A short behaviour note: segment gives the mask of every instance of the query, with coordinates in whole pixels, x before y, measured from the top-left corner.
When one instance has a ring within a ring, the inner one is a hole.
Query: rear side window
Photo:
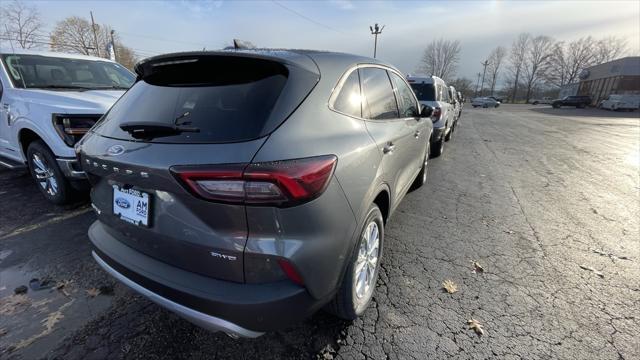
[[[412,83],[411,87],[419,101],[436,101],[436,97],[434,84]]]
[[[439,101],[445,102],[449,102],[449,97],[448,90],[446,87],[439,85],[438,86],[438,87],[440,91],[440,96]]]
[[[94,130],[100,135],[127,140],[138,140],[120,128],[121,123],[140,122],[175,124],[198,128],[198,132],[171,133],[153,137],[144,141],[171,143],[217,143],[247,141],[263,136],[273,129],[273,125],[282,122],[299,103],[291,98],[302,99],[312,88],[316,81],[299,79],[294,96],[288,97],[281,95],[290,80],[288,68],[278,62],[262,59],[238,57],[214,57],[210,59],[200,59],[195,63],[164,62],[151,68],[111,109]],[[279,121],[269,122],[272,117]]]
[[[379,68],[369,67],[359,68],[362,85],[362,92],[364,96],[364,102],[365,106],[363,110],[364,117],[369,119],[378,120],[398,118],[398,111],[396,101],[390,80],[386,70]]]
[[[399,112],[401,118],[411,117],[415,117],[418,113],[418,109],[413,92],[409,86],[408,87],[403,78],[392,72],[389,72],[393,81],[396,94],[398,101]]]
[[[336,110],[349,115],[362,118],[360,81],[358,73],[358,70],[354,70],[345,81],[339,90],[338,94],[333,103],[333,108]]]

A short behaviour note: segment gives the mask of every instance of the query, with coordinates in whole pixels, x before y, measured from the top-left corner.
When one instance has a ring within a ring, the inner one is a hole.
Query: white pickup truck
[[[7,51],[0,50],[0,164],[11,169],[28,169],[46,198],[56,204],[64,204],[73,201],[78,193],[88,188],[85,176],[76,160],[74,145],[89,129],[135,81],[135,75],[121,65],[103,58],[67,54],[29,51],[25,50]]]

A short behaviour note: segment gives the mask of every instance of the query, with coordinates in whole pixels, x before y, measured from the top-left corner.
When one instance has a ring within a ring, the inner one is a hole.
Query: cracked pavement
[[[63,210],[46,204],[27,176],[0,170],[0,211],[0,290],[4,301],[19,282],[33,276],[72,280],[69,297],[50,290],[45,297],[55,300],[43,306],[47,311],[29,308],[8,315],[1,313],[0,358],[97,359],[107,358],[146,359],[253,359],[312,358],[329,359],[487,359],[491,358],[512,359],[640,359],[640,343],[638,339],[640,299],[640,122],[638,113],[618,113],[587,109],[555,109],[545,106],[505,105],[497,109],[464,109],[461,124],[452,141],[446,145],[444,155],[429,162],[427,186],[408,194],[388,223],[381,271],[373,302],[362,318],[348,323],[321,312],[300,325],[255,339],[233,340],[224,334],[211,334],[162,309],[107,277],[90,258],[86,231],[94,216],[83,203]],[[60,297],[78,300],[60,312],[65,316],[50,333],[17,350],[16,343],[33,335],[21,328],[67,304]],[[85,288],[114,286],[113,291],[92,298],[85,295]],[[467,321],[474,318],[484,326],[485,335],[479,336],[467,327]],[[448,295],[441,286],[447,278],[458,284],[458,292]],[[484,273],[472,273],[474,260],[484,267]],[[32,290],[26,296],[40,296]]]

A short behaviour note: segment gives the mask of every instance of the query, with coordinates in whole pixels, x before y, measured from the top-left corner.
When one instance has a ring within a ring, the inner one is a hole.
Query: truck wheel
[[[27,149],[28,164],[30,172],[42,194],[51,202],[58,205],[68,204],[77,198],[77,191],[72,188],[68,180],[61,171],[53,154],[49,148],[41,140],[37,140],[30,143]]]
[[[326,307],[328,311],[341,318],[349,320],[353,320],[362,315],[370,303],[377,281],[384,240],[384,224],[382,214],[376,205],[372,203],[369,210],[354,251],[349,262],[341,284],[335,297]]]
[[[445,137],[445,141],[450,141],[452,139],[453,133],[455,129],[455,123],[450,127],[449,132]]]

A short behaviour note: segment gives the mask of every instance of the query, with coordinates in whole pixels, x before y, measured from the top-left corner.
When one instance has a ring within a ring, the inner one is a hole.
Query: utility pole
[[[483,66],[482,83],[480,91],[480,96],[482,96],[484,88],[484,84],[486,71],[486,67],[488,66],[489,62],[489,60],[486,60],[480,64],[484,65]]]
[[[95,46],[98,58],[100,55],[100,51],[98,43],[97,35],[96,30],[96,26],[93,15],[92,11],[90,11],[90,15],[91,19],[93,34],[94,36]]]
[[[477,73],[477,81],[475,89],[475,95],[473,96],[477,97],[478,95],[478,89],[480,82],[481,73]]]
[[[115,43],[114,38],[115,29],[114,31],[113,29],[110,31],[111,45],[114,56],[114,61],[118,62],[117,61],[117,55]]]
[[[374,35],[374,53],[373,57],[376,58],[377,50],[377,38],[380,33],[381,35],[383,28],[384,30],[385,25],[383,25],[381,29],[378,24],[377,22],[372,28],[370,25],[370,30],[372,35]]]

